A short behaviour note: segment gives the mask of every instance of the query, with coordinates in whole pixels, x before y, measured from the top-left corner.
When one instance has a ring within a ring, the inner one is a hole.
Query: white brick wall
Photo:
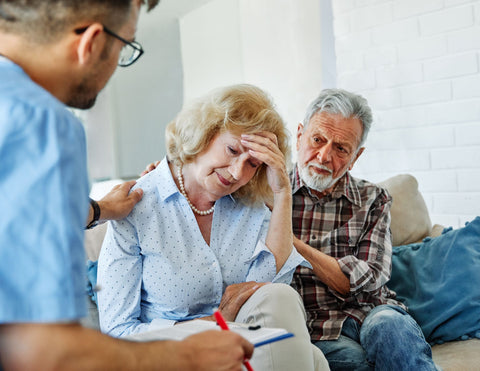
[[[391,45],[391,44],[413,39],[419,36],[417,22],[414,20],[407,19],[394,22],[380,27],[376,27],[371,29],[372,35],[372,40],[375,45]],[[370,10],[373,12],[376,10],[372,9]]]
[[[444,0],[405,0],[403,1],[398,1],[393,4],[393,12],[396,18],[408,18],[416,16],[438,10],[443,9]]]
[[[357,163],[353,174],[376,182],[400,173],[410,173],[417,177],[431,215],[432,222],[457,228],[480,213],[480,0],[332,0],[333,6],[337,64],[337,86],[363,94],[369,100],[376,120],[366,145],[367,149]]]
[[[472,51],[467,53],[457,54],[424,62],[424,68],[425,80],[433,80],[453,78],[477,73],[478,71],[477,53]]]
[[[426,38],[420,37],[397,45],[398,51],[398,63],[403,63],[411,61],[418,61],[425,60],[428,58],[432,58],[442,56],[446,54],[448,49],[448,45],[447,40],[443,37],[435,36]]]
[[[461,30],[457,32],[450,33],[447,37],[448,49],[451,53],[453,53],[471,50],[478,50],[480,47],[480,27],[470,27],[466,29]],[[480,18],[480,13],[476,14],[478,24],[478,18]],[[477,8],[480,9],[480,6]]]
[[[443,80],[442,81],[426,82],[420,83],[418,84],[400,87],[401,98],[403,106],[424,104],[447,101],[451,99],[451,82]]]
[[[444,33],[449,31],[461,29],[473,26],[474,20],[474,10],[472,6],[457,6],[447,5],[444,10],[431,12],[430,14],[424,15],[419,17],[420,31],[422,35],[427,35]]]

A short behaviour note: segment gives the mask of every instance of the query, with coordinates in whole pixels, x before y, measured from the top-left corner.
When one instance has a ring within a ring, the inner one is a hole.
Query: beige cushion
[[[480,370],[480,339],[469,339],[471,340],[449,342],[439,345],[435,345],[432,347],[433,361],[445,371],[477,370]]]
[[[432,228],[429,234],[430,237],[436,237],[440,236],[445,228],[443,225],[435,224]]]
[[[94,261],[98,260],[98,258],[103,241],[106,231],[108,223],[104,223],[98,226],[91,229],[85,231],[85,242],[84,246],[86,251],[87,259]]]
[[[391,227],[393,242],[394,246],[402,245],[416,242],[429,235],[432,229],[432,225],[424,199],[418,189],[418,182],[412,175],[406,174],[401,174],[388,179],[378,184],[387,189],[393,199],[391,211]]]

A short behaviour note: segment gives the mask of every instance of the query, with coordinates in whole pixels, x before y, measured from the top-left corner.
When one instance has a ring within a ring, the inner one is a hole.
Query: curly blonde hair
[[[238,84],[217,89],[186,106],[166,128],[166,144],[168,159],[179,166],[193,161],[197,155],[204,151],[216,135],[225,132],[230,132],[236,135],[257,133],[261,131],[267,131],[276,135],[279,148],[287,160],[289,154],[288,135],[282,118],[275,109],[272,101],[268,95],[258,87],[247,84]],[[266,174],[266,165],[262,164],[248,183],[236,191],[233,196],[246,204],[265,203],[273,198]]]

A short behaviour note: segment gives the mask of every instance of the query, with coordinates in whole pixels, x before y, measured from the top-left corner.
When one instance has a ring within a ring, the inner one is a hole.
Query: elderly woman
[[[217,90],[184,109],[167,128],[167,157],[152,171],[138,181],[137,186],[144,190],[144,196],[127,218],[110,224],[99,258],[98,282],[102,289],[98,295],[101,330],[118,337],[166,326],[173,326],[176,322],[197,319],[214,320],[212,315],[218,307],[227,320],[273,327],[282,327],[294,333],[296,337],[256,349],[252,363],[259,370],[309,370],[323,368],[325,362],[322,354],[311,344],[305,324],[305,314],[302,301],[289,285],[296,266],[305,261],[292,246],[291,205],[291,190],[285,163],[288,139],[282,120],[263,91],[251,85],[237,85]],[[268,202],[272,207],[271,212],[264,204]]]

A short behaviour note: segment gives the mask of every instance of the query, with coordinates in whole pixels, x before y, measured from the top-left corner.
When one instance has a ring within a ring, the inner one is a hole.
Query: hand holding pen
[[[228,331],[230,329],[229,328],[221,313],[219,311],[215,311],[217,312],[214,312],[214,316],[218,325],[219,325],[222,330],[224,330]],[[253,369],[250,364],[248,360],[245,359],[244,361],[244,365],[248,371],[253,371]]]

